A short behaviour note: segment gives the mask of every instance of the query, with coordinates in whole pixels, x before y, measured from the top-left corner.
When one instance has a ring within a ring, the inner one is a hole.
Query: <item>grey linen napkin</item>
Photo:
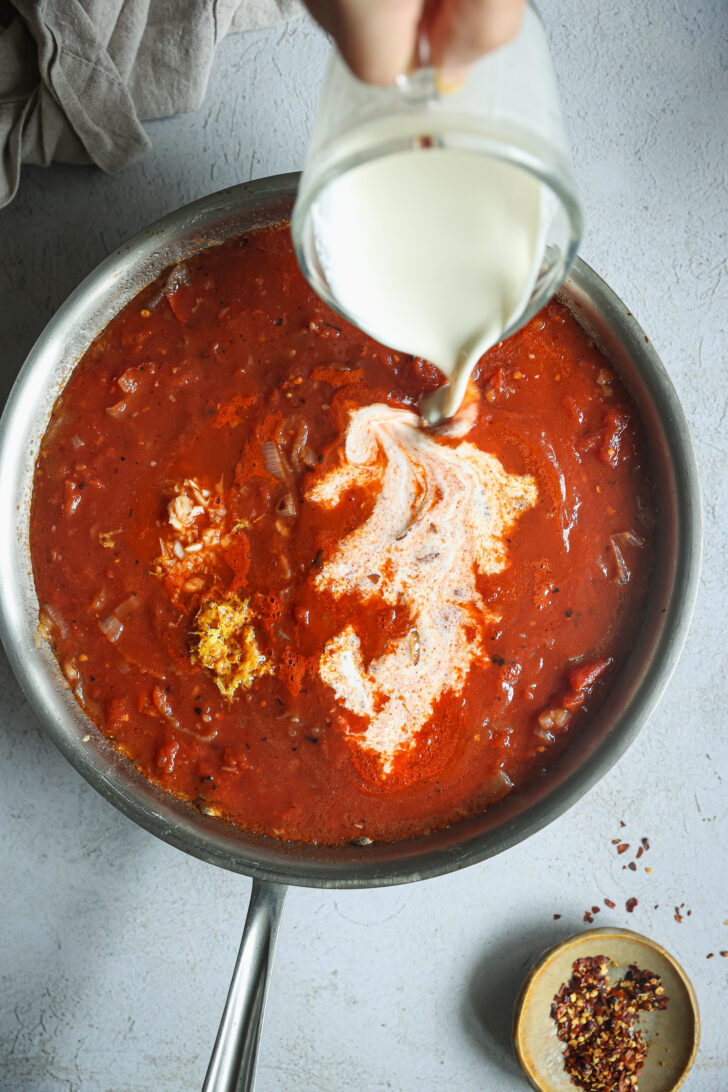
[[[204,96],[216,45],[226,33],[279,23],[301,12],[299,0],[10,0],[0,0],[0,207],[10,202],[17,191],[22,163],[48,165],[54,160],[72,164],[94,164],[106,171],[118,170],[151,146],[140,120],[174,115],[198,108]]]

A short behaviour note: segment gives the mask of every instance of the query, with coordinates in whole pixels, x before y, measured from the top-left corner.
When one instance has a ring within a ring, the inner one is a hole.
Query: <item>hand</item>
[[[384,86],[392,83],[398,75],[407,70],[415,57],[418,33],[423,29],[429,41],[431,63],[442,71],[444,83],[456,84],[462,77],[463,70],[485,53],[504,44],[517,34],[526,0],[305,0],[313,16],[335,40],[341,53],[356,76],[367,82]]]

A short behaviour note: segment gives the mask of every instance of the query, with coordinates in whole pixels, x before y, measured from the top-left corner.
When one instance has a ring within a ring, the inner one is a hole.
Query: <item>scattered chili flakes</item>
[[[710,952],[712,953],[708,953],[706,956],[707,959],[711,959],[714,958],[714,953]]]
[[[611,985],[607,975],[609,958],[601,955],[576,960],[572,966],[572,975],[569,981],[562,984],[552,1003],[551,1016],[557,1026],[557,1035],[565,1045],[563,1053],[564,1067],[573,1084],[590,1092],[627,1092],[637,1088],[637,1079],[647,1056],[647,1044],[638,1026],[640,1013],[664,1010],[668,1002],[660,978],[648,970],[641,970],[633,963],[622,979]]]
[[[610,909],[614,909],[616,905],[613,901],[605,897],[604,901],[606,906],[610,908]]]
[[[561,914],[555,913],[553,915],[553,920],[558,920],[561,918]]]
[[[617,847],[618,854],[622,854],[629,849],[629,843],[620,843]]]
[[[636,871],[636,865],[634,861],[630,861],[627,867],[628,867],[629,870]]]
[[[721,950],[720,953],[721,957],[726,958],[728,958],[728,950]]]
[[[641,839],[642,846],[646,852],[650,847],[649,839],[646,836]]]
[[[674,914],[674,920],[678,923],[682,923],[683,917],[680,912],[680,908],[676,906]]]
[[[632,913],[638,904],[637,898],[631,896],[626,902],[625,906],[627,912]]]

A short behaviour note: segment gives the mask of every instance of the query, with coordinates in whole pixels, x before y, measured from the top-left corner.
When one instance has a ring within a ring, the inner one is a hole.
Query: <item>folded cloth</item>
[[[276,24],[301,12],[300,0],[9,0],[0,1],[0,208],[17,193],[22,162],[46,166],[54,160],[74,164],[92,163],[109,172],[126,165],[151,145],[140,120],[174,115],[198,108],[204,96],[216,44],[229,32]]]

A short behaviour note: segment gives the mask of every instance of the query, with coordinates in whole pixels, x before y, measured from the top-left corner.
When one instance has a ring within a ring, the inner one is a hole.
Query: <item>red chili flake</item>
[[[620,844],[621,840],[620,838],[615,838],[617,839],[612,839],[611,843],[612,845],[616,845]]]
[[[618,854],[622,854],[629,849],[629,843],[620,843],[617,847]]]
[[[600,907],[598,906],[592,906],[591,911],[595,914],[600,912]]]
[[[689,916],[691,915],[691,911],[689,908],[687,911],[687,916]]]
[[[604,901],[606,906],[612,909],[614,909],[616,905],[613,901],[607,898],[606,897]]]
[[[728,950],[721,950],[720,953],[721,957],[728,958]]]
[[[633,897],[626,901],[626,912],[632,913],[638,904],[637,898]]]
[[[711,952],[706,955],[706,958],[709,959],[714,958],[714,953]]]
[[[637,860],[642,856],[644,852],[644,848],[643,846],[639,846],[637,850],[636,857]]]
[[[589,911],[587,911],[589,910],[585,911],[583,920],[588,923],[593,923],[593,918]]]
[[[629,863],[627,867],[631,870],[636,872],[636,865],[634,861],[630,862]]]
[[[620,820],[620,827],[623,828],[627,825],[623,822],[625,821]]]
[[[674,920],[679,923],[683,922],[683,917],[680,912],[680,908],[676,906],[674,914]]]
[[[572,977],[562,984],[552,1003],[550,1013],[557,1026],[557,1035],[565,1045],[563,1053],[564,1069],[574,1085],[591,1092],[629,1092],[636,1089],[637,1079],[646,1059],[647,1043],[638,1024],[641,1013],[664,1010],[668,1003],[660,978],[648,970],[641,970],[633,963],[620,981],[611,984],[607,976],[609,957],[601,956],[576,960],[572,966]]]
[[[647,837],[643,837],[641,840],[642,845],[645,850],[649,850],[650,849],[650,845],[649,840]]]
[[[561,915],[556,913],[554,914],[553,915],[553,919],[556,920],[560,919],[561,917]]]

